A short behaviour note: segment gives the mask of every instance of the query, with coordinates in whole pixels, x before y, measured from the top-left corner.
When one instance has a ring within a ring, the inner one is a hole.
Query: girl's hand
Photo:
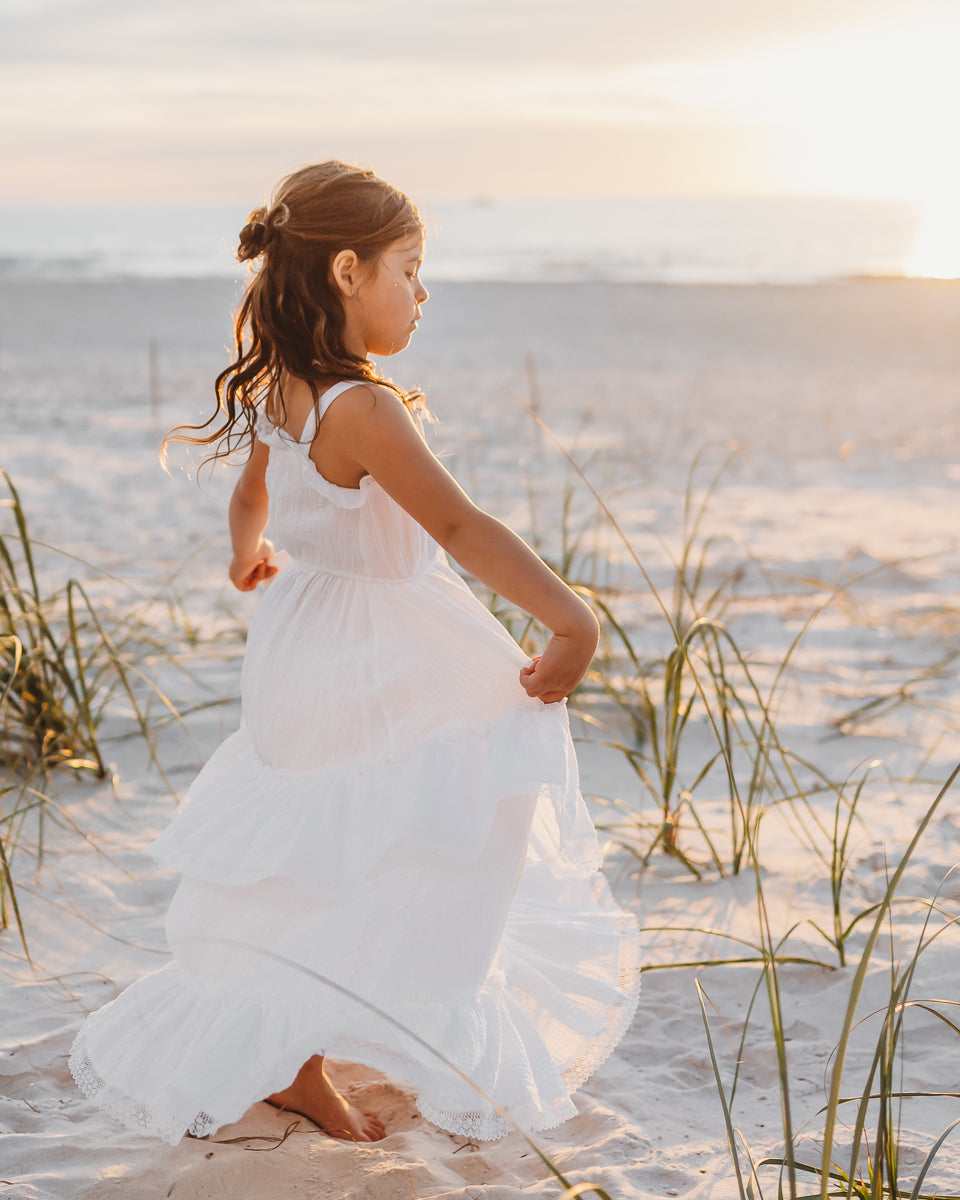
[[[576,687],[588,669],[597,645],[596,624],[592,630],[581,636],[573,637],[556,634],[551,637],[543,654],[535,657],[529,665],[520,669],[520,682],[528,696],[539,699],[545,704],[561,701]]]
[[[270,565],[269,561],[274,554],[274,546],[270,540],[265,538],[260,540],[253,558],[239,558],[235,556],[229,568],[229,576],[231,581],[238,590],[251,591],[261,582],[271,578],[278,573],[278,567]]]

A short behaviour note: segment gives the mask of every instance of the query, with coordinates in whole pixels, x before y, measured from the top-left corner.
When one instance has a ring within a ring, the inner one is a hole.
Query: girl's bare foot
[[[306,1117],[331,1136],[351,1141],[366,1142],[379,1140],[385,1136],[385,1129],[381,1121],[374,1114],[358,1109],[347,1101],[333,1086],[325,1072],[322,1057],[314,1056],[304,1064],[291,1086],[266,1098],[266,1102],[284,1110],[295,1112]]]

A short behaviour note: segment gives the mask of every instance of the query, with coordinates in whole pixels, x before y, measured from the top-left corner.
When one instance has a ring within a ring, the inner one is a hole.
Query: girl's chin
[[[391,343],[383,347],[371,347],[367,352],[374,357],[389,357],[397,354],[404,350],[409,344],[416,329],[416,325],[411,325],[406,333]]]

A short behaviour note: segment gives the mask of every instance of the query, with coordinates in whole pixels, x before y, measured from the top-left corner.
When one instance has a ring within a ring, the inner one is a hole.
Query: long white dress
[[[266,591],[250,626],[242,677],[243,721],[200,772],[178,814],[153,847],[156,859],[183,874],[165,923],[172,962],[138,981],[85,1021],[74,1044],[70,1065],[82,1091],[121,1120],[175,1142],[187,1131],[200,1136],[239,1118],[250,1105],[288,1084],[312,1053],[361,1062],[413,1086],[422,1116],[444,1130],[491,1140],[511,1129],[494,1106],[437,1055],[442,1055],[527,1131],[550,1128],[576,1114],[570,1095],[612,1051],[631,1022],[639,989],[639,935],[635,920],[616,906],[602,873],[596,834],[582,799],[565,706],[527,698],[517,674],[528,658],[452,569],[427,533],[368,475],[355,490],[329,484],[309,460],[310,428],[298,443],[261,416],[257,434],[270,448],[267,477],[273,537],[294,559]],[[348,380],[323,394],[320,412],[351,385]]]

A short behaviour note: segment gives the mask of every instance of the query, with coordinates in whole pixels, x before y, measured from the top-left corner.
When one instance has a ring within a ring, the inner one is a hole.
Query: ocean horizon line
[[[907,202],[830,197],[649,195],[596,197],[478,197],[471,200],[435,202],[424,206],[427,231],[425,278],[439,282],[751,284],[807,284],[858,278],[943,278],[911,264],[922,223],[917,208]],[[245,215],[233,205],[163,206],[115,206],[0,208],[0,278],[56,281],[161,278],[241,280],[247,276],[234,258],[236,232]]]

